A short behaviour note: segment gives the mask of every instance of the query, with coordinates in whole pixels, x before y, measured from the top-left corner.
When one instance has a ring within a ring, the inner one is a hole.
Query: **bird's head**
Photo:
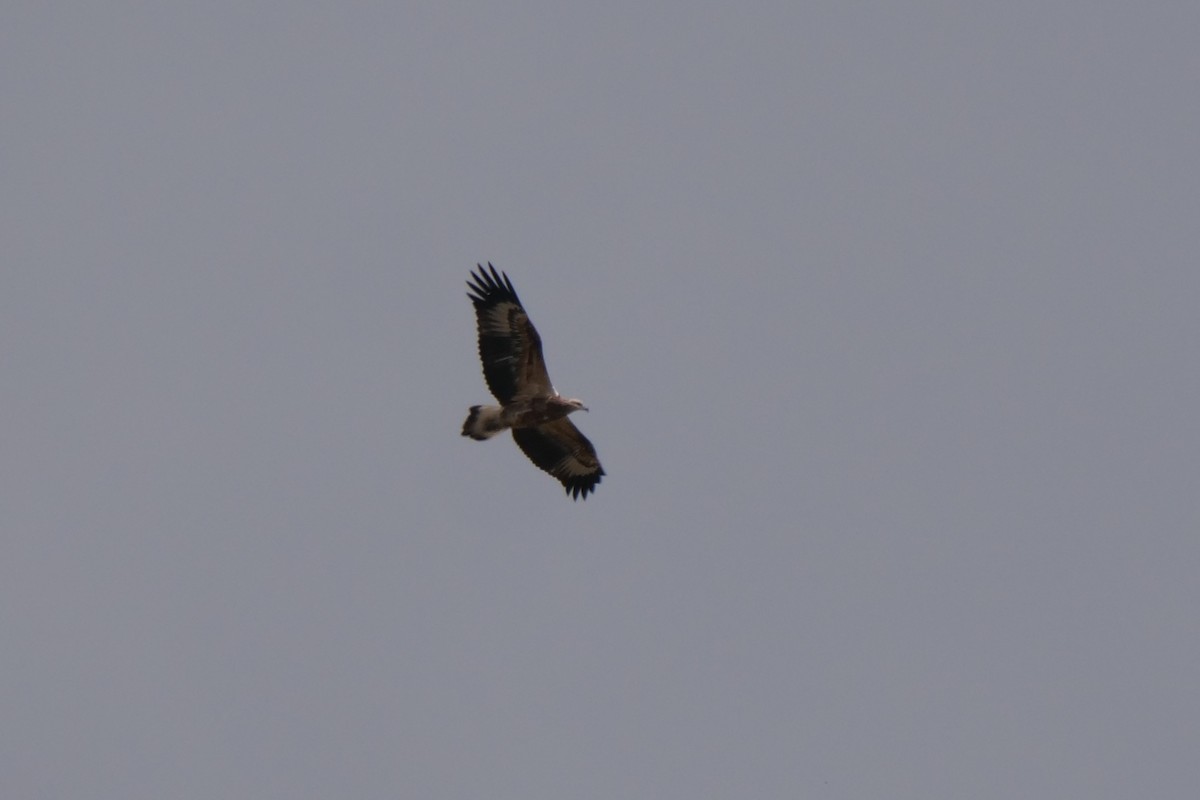
[[[580,399],[566,399],[565,403],[571,410],[567,413],[572,413],[577,410],[589,411],[589,410]]]

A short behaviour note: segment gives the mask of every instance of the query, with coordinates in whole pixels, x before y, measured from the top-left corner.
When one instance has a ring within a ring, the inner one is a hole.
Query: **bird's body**
[[[486,383],[501,405],[497,406],[472,406],[462,429],[462,435],[482,441],[510,428],[517,444],[533,463],[559,480],[573,498],[587,497],[605,473],[590,442],[566,417],[576,410],[587,410],[581,401],[561,396],[551,385],[542,354],[540,337],[521,304],[506,274],[500,273],[489,263],[490,275],[480,264],[478,274],[473,273],[469,296],[476,310],[480,354]]]
[[[471,438],[482,441],[506,429],[533,428],[565,417],[572,412],[579,409],[578,405],[560,396],[517,399],[505,406],[472,406],[467,420],[464,424],[463,433]]]

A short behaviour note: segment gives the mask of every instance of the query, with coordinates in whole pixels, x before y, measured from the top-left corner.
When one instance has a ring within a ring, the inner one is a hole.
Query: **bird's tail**
[[[477,405],[471,407],[467,418],[463,425],[462,435],[480,441],[487,439],[501,432],[505,427],[502,420],[502,408],[498,406],[481,406]]]

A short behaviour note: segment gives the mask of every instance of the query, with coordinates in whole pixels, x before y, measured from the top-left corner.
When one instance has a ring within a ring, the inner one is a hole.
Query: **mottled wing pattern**
[[[487,271],[479,264],[477,274],[472,272],[468,296],[474,304],[477,320],[479,353],[487,386],[500,403],[507,404],[517,397],[532,397],[554,393],[543,359],[540,337],[525,311],[507,275],[499,272],[489,262]]]
[[[589,492],[593,491],[605,473],[599,462],[596,452],[592,444],[572,422],[564,418],[533,428],[513,429],[513,437],[520,448],[534,464],[560,481],[573,499],[586,498]]]

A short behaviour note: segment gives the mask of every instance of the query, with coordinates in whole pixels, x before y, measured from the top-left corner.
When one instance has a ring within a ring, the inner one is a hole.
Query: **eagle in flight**
[[[486,383],[500,406],[471,406],[461,434],[481,442],[511,427],[516,444],[536,466],[559,480],[573,499],[586,498],[605,474],[592,444],[567,417],[576,410],[588,410],[580,400],[562,397],[552,386],[543,357],[540,337],[522,305],[508,277],[489,263],[490,273],[478,264],[478,274],[472,273],[468,296],[474,305],[478,332],[478,347]]]

